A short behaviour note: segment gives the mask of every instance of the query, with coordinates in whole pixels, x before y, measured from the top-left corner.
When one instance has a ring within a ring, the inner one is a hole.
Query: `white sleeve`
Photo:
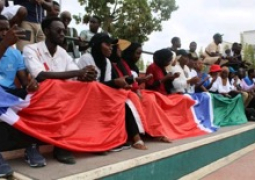
[[[93,59],[94,58],[90,56],[92,55],[87,54],[83,54],[85,55],[82,55],[77,64],[79,68],[80,69],[81,69],[89,65],[94,65],[95,67],[95,64]]]
[[[45,71],[46,71],[44,66],[42,62],[40,62],[40,59],[39,59],[37,51],[28,45],[29,46],[25,46],[23,50],[23,55],[26,67],[33,78],[36,78],[39,74],[40,72]]]
[[[71,57],[72,56],[70,56],[66,53],[65,57],[66,57],[67,64],[66,71],[80,70],[79,69],[77,65],[76,65]]]
[[[179,78],[177,78],[173,81],[173,85],[177,93],[178,92],[184,92],[184,91],[188,86],[187,80]]]
[[[110,62],[109,59],[106,59],[107,62],[105,76],[105,81],[109,81],[112,80],[112,67]]]

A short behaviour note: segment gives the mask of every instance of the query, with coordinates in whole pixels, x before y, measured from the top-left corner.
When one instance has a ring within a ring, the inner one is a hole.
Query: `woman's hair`
[[[126,49],[122,52],[122,58],[126,61],[131,63],[135,63],[133,61],[133,59],[135,52],[137,49],[142,47],[142,45],[138,43],[131,43],[131,45]]]
[[[111,43],[111,39],[107,34],[103,33],[99,33],[94,36],[93,37],[90,42],[89,45],[91,48],[91,53],[96,65],[100,70],[101,71],[100,82],[103,82],[105,78],[106,67],[107,65],[106,58],[103,54],[101,48],[101,44],[104,43]]]
[[[129,65],[130,69],[138,73],[139,75],[139,70],[134,61],[133,60],[133,59],[135,52],[137,49],[142,47],[142,45],[138,43],[131,43],[131,45],[126,49],[122,52],[122,57],[126,62]]]
[[[165,64],[168,63],[169,59],[171,63],[171,61],[173,56],[173,53],[168,49],[162,49],[157,51],[153,54],[153,57],[154,63],[158,65],[159,67],[164,68]]]
[[[116,63],[120,61],[121,59],[122,58],[118,56],[117,52],[118,48],[118,44],[116,44],[112,46],[112,52],[110,57],[109,58],[111,62],[116,62]]]

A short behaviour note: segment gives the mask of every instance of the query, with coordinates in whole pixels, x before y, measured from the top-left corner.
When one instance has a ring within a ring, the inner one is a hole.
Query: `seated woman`
[[[116,88],[130,88],[129,84],[127,83],[126,82],[124,78],[120,78],[114,79],[112,81],[111,68],[111,64],[108,58],[111,54],[112,50],[112,40],[107,34],[101,33],[94,35],[89,44],[91,48],[91,54],[87,53],[83,55],[80,59],[78,63],[79,68],[83,68],[90,65],[94,65],[98,74],[97,75],[97,80],[111,87]],[[138,126],[133,115],[131,110],[129,106],[127,104],[125,105],[126,111],[126,129],[128,134],[130,138],[132,138],[134,148],[142,150],[146,150],[147,148],[141,138],[140,138]]]
[[[194,116],[197,119],[201,119],[193,112],[192,108],[197,105],[193,99],[189,96],[176,94],[169,95],[173,86],[172,82],[180,76],[179,71],[174,74],[170,73],[166,73],[166,67],[171,63],[172,59],[172,52],[167,49],[163,49],[155,52],[153,57],[154,61],[147,69],[146,73],[149,74],[149,73],[153,74],[153,78],[146,82],[146,89],[153,90],[160,93],[152,93],[154,101],[158,103],[158,105],[161,109],[162,114],[168,118],[160,122],[163,127],[167,130],[167,132],[175,131],[177,133],[172,135],[174,140],[175,138],[189,137],[204,134],[198,130],[201,126],[204,129],[202,130],[209,129],[196,120],[194,122]],[[151,111],[145,111],[149,113]],[[148,93],[152,91],[147,91]]]
[[[203,72],[204,64],[202,60],[198,60],[195,68],[197,72],[198,76],[200,79],[197,86],[196,87],[195,92],[197,93],[204,92],[208,92],[208,91],[212,86],[213,84],[216,80],[218,77],[220,71],[221,73],[221,67],[218,65],[212,65],[210,68],[209,74]]]
[[[154,53],[153,58],[154,62],[150,65],[148,67],[146,71],[146,74],[152,74],[153,76],[154,77],[150,80],[146,82],[146,89],[153,90],[154,90],[161,93],[166,95],[171,93],[171,88],[173,87],[172,83],[174,79],[179,77],[180,73],[178,73],[172,74],[171,72],[169,73],[166,72],[166,69],[172,60],[173,53],[167,49],[161,49],[163,50],[159,50]]]
[[[141,84],[141,82],[145,82],[152,78],[152,74],[148,74],[146,77],[142,78],[133,78],[131,70],[126,62],[122,59],[121,58],[121,51],[118,45],[114,46],[113,45],[113,50],[110,59],[112,63],[113,68],[112,69],[112,75],[113,79],[119,78],[125,76],[129,76],[130,80],[132,80],[128,83],[132,84],[132,91],[136,93],[140,98],[139,101],[140,103],[147,102],[150,106],[153,114],[157,114],[158,108],[155,101],[148,97],[149,95],[145,92],[140,90],[138,83],[138,80]],[[145,126],[145,131],[150,135],[160,141],[168,143],[171,142],[169,138],[171,137],[161,136],[155,135],[154,133],[150,133],[150,130],[147,130],[148,124],[152,124],[151,123],[147,121],[148,120],[152,118],[155,119],[161,118],[158,116],[150,116],[150,118],[147,114],[146,118],[146,122],[144,122]],[[145,109],[143,106],[143,110],[145,111]]]
[[[218,93],[216,94],[212,94],[213,105],[214,109],[214,123],[219,126],[224,126],[242,124],[248,121],[247,120],[247,119],[244,112],[244,105],[242,97],[240,93],[235,87],[231,85],[228,78],[229,70],[227,67],[223,67],[219,77],[217,78],[210,89],[211,92]]]

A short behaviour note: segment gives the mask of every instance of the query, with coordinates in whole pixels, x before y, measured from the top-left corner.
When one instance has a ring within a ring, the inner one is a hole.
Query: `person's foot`
[[[114,148],[108,151],[112,152],[119,152],[123,150],[122,146],[119,146]]]
[[[11,176],[13,173],[13,171],[9,164],[4,160],[1,154],[0,155],[0,178]]]
[[[163,142],[168,143],[172,143],[172,142],[169,138],[165,137],[156,137],[157,140]]]
[[[44,157],[42,156],[38,150],[38,148],[36,144],[31,145],[30,147],[26,148],[24,156],[25,161],[30,165],[28,166],[35,167],[41,167],[46,166],[46,161]]]
[[[131,148],[131,144],[127,142],[128,143],[123,144],[122,147],[123,150],[127,150]]]
[[[135,142],[132,146],[134,148],[140,150],[145,150],[149,149],[147,148],[142,140],[139,140]]]
[[[71,165],[76,164],[75,158],[74,157],[71,152],[63,149],[57,148],[55,146],[53,153],[53,157],[58,160],[58,161],[62,163]]]

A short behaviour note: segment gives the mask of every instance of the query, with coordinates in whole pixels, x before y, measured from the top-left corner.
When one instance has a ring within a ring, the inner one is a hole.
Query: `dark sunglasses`
[[[57,28],[58,29],[50,28],[51,30],[55,31],[59,34],[61,34],[62,31],[64,34],[67,34],[67,29]]]

